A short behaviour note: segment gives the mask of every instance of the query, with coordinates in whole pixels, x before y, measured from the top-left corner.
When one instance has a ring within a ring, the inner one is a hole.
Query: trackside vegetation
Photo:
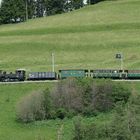
[[[80,115],[89,117],[90,116],[97,116],[99,112],[100,113],[103,112],[107,112],[114,108],[118,102],[122,102],[127,103],[128,100],[130,95],[131,95],[131,91],[123,85],[114,82],[114,83],[110,80],[99,80],[85,79],[81,79],[69,78],[71,79],[62,80],[51,89],[50,90],[48,89],[41,92],[37,92],[27,95],[27,97],[23,97],[19,102],[17,105],[17,120],[26,123],[39,120],[52,119],[61,118],[59,119],[64,119],[65,117],[70,118],[80,114]]]
[[[140,95],[138,95],[132,94],[127,103],[128,104],[124,104],[124,102],[119,102],[115,107],[114,111],[115,113],[113,118],[110,122],[102,124],[103,125],[98,125],[94,123],[88,124],[84,124],[81,117],[77,117],[74,122],[74,136],[73,140],[92,140],[90,139],[99,140],[139,140],[140,134]]]
[[[63,119],[51,119],[39,121],[40,120],[29,123],[22,123],[18,121],[20,120],[17,121],[16,111],[19,100],[28,96],[28,94],[31,94],[42,91],[49,87],[51,90],[54,85],[47,83],[36,83],[32,84],[28,84],[7,85],[0,85],[0,114],[1,118],[0,121],[1,126],[0,129],[0,136],[5,140],[9,139],[14,140],[18,140],[20,136],[20,140],[28,140],[26,139],[32,140],[41,138],[46,140],[50,140],[50,139],[54,140],[57,139],[57,134],[59,129],[63,124],[62,137],[65,140],[71,140],[74,136],[74,126],[73,122],[76,118],[74,117],[70,118],[66,117]],[[102,127],[112,121],[115,114],[114,109],[103,113],[101,112],[97,113],[97,115],[88,115],[91,117],[82,117],[82,122],[84,125],[93,123],[97,126],[101,126]],[[140,90],[139,82],[132,82],[130,83],[124,82],[124,86],[129,87],[132,91],[130,92],[134,93],[134,96],[139,94]],[[129,99],[132,96],[130,95]],[[122,84],[122,82],[119,83]]]

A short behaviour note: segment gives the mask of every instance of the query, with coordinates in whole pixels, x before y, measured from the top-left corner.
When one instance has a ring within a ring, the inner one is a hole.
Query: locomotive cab
[[[26,71],[23,69],[17,69],[15,73],[16,73],[17,76],[19,81],[24,81],[26,77]]]

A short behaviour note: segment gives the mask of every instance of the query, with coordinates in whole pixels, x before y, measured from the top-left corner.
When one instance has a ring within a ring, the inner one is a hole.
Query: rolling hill
[[[0,69],[4,70],[13,71],[17,68],[24,68],[29,71],[51,71],[51,53],[54,52],[55,56],[56,70],[60,69],[75,68],[87,68],[91,69],[102,68],[120,68],[120,61],[115,59],[115,53],[122,52],[124,56],[124,67],[131,69],[140,69],[140,15],[139,17],[140,10],[139,6],[140,2],[139,0],[119,0],[113,1],[102,2],[95,5],[85,7],[81,9],[68,13],[42,18],[29,20],[28,22],[18,24],[0,25]],[[16,121],[16,105],[20,98],[33,91],[41,90],[51,86],[49,83],[35,84],[0,85],[0,139],[5,140],[53,140],[57,139],[57,132],[62,123],[61,120],[55,120],[39,121],[28,124],[21,124]],[[95,122],[96,124],[103,125],[107,122],[112,119],[112,113],[105,113],[96,117],[86,118],[83,120],[87,123]],[[69,140],[72,138],[73,130],[73,119],[63,119],[64,131],[63,140]],[[127,86],[132,86],[136,91],[140,91],[139,82],[133,83]]]
[[[75,68],[87,68],[91,69],[102,68],[120,68],[120,62],[115,59],[115,53],[122,52],[124,56],[124,67],[131,69],[140,69],[140,54],[139,56],[140,48],[140,19],[139,14],[140,10],[139,8],[140,0],[118,0],[116,1],[112,1],[102,2],[96,5],[84,7],[85,8],[68,13],[37,19],[29,20],[28,22],[12,25],[4,25],[0,26],[0,69],[13,70],[17,68],[24,68],[30,71],[44,71],[51,70],[51,53],[54,52],[55,56],[56,70],[60,69]]]

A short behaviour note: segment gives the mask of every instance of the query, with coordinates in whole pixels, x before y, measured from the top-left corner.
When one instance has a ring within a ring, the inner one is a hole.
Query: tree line
[[[78,9],[84,6],[85,5],[84,0],[2,0],[2,2],[0,8],[0,22],[1,24],[14,23],[26,21],[26,20],[39,17],[48,16],[56,14],[60,14],[66,12],[72,11],[76,9]],[[102,0],[87,0],[87,4],[94,4],[100,1],[104,1]]]
[[[33,18],[47,16],[56,14],[60,14],[66,12],[72,11],[73,10],[78,9],[84,6],[83,0],[3,0],[1,4],[0,13],[0,17],[1,23],[5,24],[8,23],[15,23],[25,21],[28,19],[32,19]]]

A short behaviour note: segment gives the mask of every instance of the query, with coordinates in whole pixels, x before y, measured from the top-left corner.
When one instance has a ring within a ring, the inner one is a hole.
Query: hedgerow
[[[113,108],[114,108],[117,102],[121,102],[122,101],[126,103],[128,100],[131,93],[130,90],[123,85],[118,83],[115,83],[110,80],[100,80],[86,79],[82,79],[68,78],[70,79],[63,80],[59,82],[51,89],[47,89],[43,91],[39,92],[35,92],[26,96],[21,99],[17,105],[17,120],[19,120],[23,122],[29,122],[37,120],[49,119],[53,119],[58,118],[63,119],[66,117],[71,117],[75,116],[79,114],[86,116],[92,116],[96,115],[100,112],[105,112],[109,111]]]

